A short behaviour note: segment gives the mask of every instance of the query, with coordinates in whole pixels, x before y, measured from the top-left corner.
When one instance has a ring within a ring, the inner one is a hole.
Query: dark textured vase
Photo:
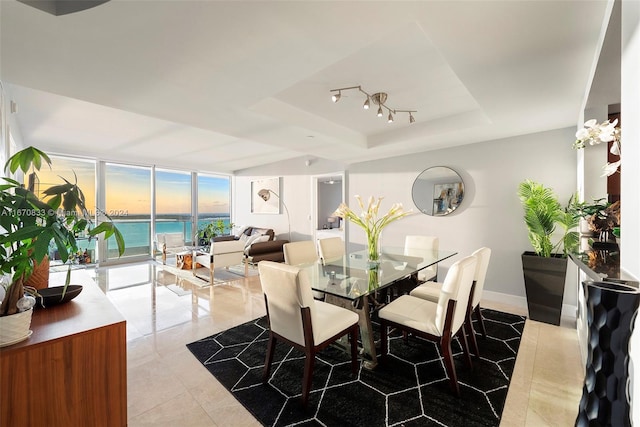
[[[586,294],[588,333],[588,354],[583,392],[575,425],[580,427],[611,426],[619,427],[630,426],[630,406],[628,392],[629,380],[628,375],[629,353],[629,344],[640,299],[640,293],[637,287],[616,283],[587,281],[582,283]]]

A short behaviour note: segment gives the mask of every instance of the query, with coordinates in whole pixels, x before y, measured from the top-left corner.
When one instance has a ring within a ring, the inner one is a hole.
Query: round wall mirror
[[[464,196],[464,184],[462,179],[458,173],[447,167],[438,166],[426,169],[417,177],[413,184],[412,191],[412,198],[415,205],[422,213],[433,216],[442,216],[447,215],[456,210],[460,205]]]

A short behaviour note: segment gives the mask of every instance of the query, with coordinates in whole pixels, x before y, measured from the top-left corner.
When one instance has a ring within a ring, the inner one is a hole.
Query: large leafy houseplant
[[[558,252],[562,248],[563,255],[566,256],[577,249],[579,242],[579,234],[575,230],[580,222],[577,215],[569,210],[562,207],[552,189],[548,188],[541,184],[530,180],[526,180],[519,184],[518,195],[524,209],[524,220],[528,230],[528,236],[535,253],[539,256],[549,257]],[[562,228],[562,237],[554,244],[552,240],[553,235],[556,231],[558,225]]]
[[[86,206],[84,194],[77,184],[61,177],[63,183],[44,189],[42,199],[30,188],[26,188],[19,182],[8,177],[3,177],[0,187],[0,272],[11,275],[10,282],[0,308],[0,317],[18,313],[18,303],[25,294],[24,286],[33,272],[34,266],[41,262],[48,253],[50,241],[58,251],[62,262],[67,262],[79,249],[75,238],[84,233],[91,238],[101,235],[106,239],[114,235],[120,256],[124,253],[124,238],[110,218],[95,227]],[[7,162],[4,168],[14,174],[19,168],[25,174],[39,170],[44,162],[51,167],[51,160],[47,154],[33,147],[29,147],[16,153]],[[70,283],[70,266],[69,266],[65,287]]]
[[[576,229],[579,222],[578,217],[568,209],[563,209],[553,191],[539,183],[528,180],[519,184],[518,195],[524,209],[524,220],[528,230],[528,238],[535,252],[525,251],[522,255],[522,262],[529,317],[533,320],[559,325],[561,316],[567,266],[567,255],[577,249],[579,242],[579,235]],[[561,236],[555,245],[552,240],[558,226],[563,230]]]

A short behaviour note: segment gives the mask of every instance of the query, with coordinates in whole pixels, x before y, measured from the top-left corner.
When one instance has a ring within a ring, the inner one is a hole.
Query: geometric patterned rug
[[[481,359],[474,358],[471,371],[464,363],[459,342],[453,342],[454,360],[462,397],[458,398],[452,394],[439,350],[435,344],[412,336],[405,342],[400,335],[391,335],[389,343],[389,356],[373,370],[366,369],[361,365],[356,379],[351,375],[349,355],[334,347],[329,347],[317,356],[309,402],[306,411],[300,404],[304,355],[279,341],[276,349],[269,383],[265,386],[261,380],[268,334],[265,316],[187,345],[189,349],[214,377],[230,391],[235,398],[265,426],[313,425],[336,426],[495,426],[499,425],[525,322],[525,317],[482,308],[488,337],[477,336]]]

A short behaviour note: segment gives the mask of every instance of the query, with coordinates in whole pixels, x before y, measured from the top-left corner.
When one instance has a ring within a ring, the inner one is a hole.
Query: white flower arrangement
[[[343,202],[331,216],[337,216],[350,221],[364,229],[367,235],[369,258],[371,260],[377,260],[379,254],[377,253],[380,234],[383,228],[395,221],[413,213],[411,210],[405,212],[401,203],[394,203],[391,208],[386,214],[379,218],[378,215],[380,204],[383,198],[379,197],[376,202],[373,196],[369,197],[366,210],[360,195],[355,196],[362,211],[359,216]]]
[[[573,145],[573,149],[581,149],[585,147],[587,143],[590,145],[596,145],[602,143],[606,143],[613,142],[610,150],[611,154],[621,156],[620,144],[621,136],[621,129],[617,125],[618,121],[616,118],[612,123],[607,120],[599,124],[594,118],[584,123],[584,127],[576,132],[576,140]],[[619,160],[612,163],[608,163],[603,166],[603,174],[600,176],[609,176],[617,172],[622,161]]]

